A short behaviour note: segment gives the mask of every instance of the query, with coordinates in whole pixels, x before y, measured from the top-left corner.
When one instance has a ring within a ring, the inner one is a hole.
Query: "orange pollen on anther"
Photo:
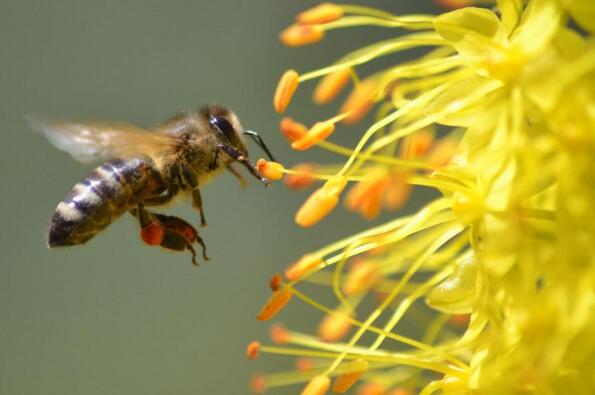
[[[326,315],[321,322],[318,329],[318,334],[321,339],[327,342],[335,342],[339,341],[345,337],[351,328],[352,326],[348,313],[343,311],[338,311]]]
[[[284,166],[281,164],[276,162],[270,161],[263,159],[259,159],[256,164],[256,167],[259,173],[270,180],[278,180],[282,178],[283,174]]]
[[[368,290],[377,284],[381,278],[375,261],[357,261],[351,266],[343,284],[343,292],[347,295],[351,295]]]
[[[407,181],[407,177],[405,173],[399,172],[391,175],[390,180],[384,193],[384,206],[388,209],[397,209],[402,207],[408,200],[412,190],[412,186]]]
[[[291,100],[297,88],[299,81],[298,82],[299,74],[294,70],[290,69],[285,72],[282,76],[277,86],[274,94],[273,103],[275,110],[280,113],[284,112]]]
[[[427,130],[421,130],[404,138],[402,144],[400,148],[400,157],[403,159],[416,159],[424,155],[428,152],[432,145],[434,138],[433,133]]]
[[[301,279],[304,275],[308,273],[314,269],[323,262],[322,257],[314,254],[306,254],[297,261],[292,264],[286,269],[285,274],[286,278],[291,281],[295,281]]]
[[[290,333],[283,325],[279,323],[275,323],[270,327],[269,331],[270,337],[273,342],[277,344],[285,344],[289,343],[290,339]]]
[[[246,349],[246,356],[250,359],[256,359],[259,355],[261,344],[261,343],[257,341],[253,341],[248,344],[248,345]]]
[[[311,194],[309,198],[305,201],[298,211],[295,216],[295,222],[302,227],[309,227],[314,225],[325,217],[335,208],[338,203],[340,194],[348,182],[341,179],[333,179],[328,181],[320,188]]]
[[[298,150],[300,151],[307,150],[321,141],[322,141],[332,134],[335,129],[335,123],[328,121],[324,121],[322,122],[318,122],[312,126],[304,136],[291,144],[292,149]]]
[[[308,129],[306,126],[293,120],[293,119],[289,117],[285,117],[281,119],[279,127],[281,132],[284,136],[286,138],[290,141],[295,141],[301,138],[307,133]]]
[[[284,178],[284,182],[286,186],[292,189],[302,189],[310,187],[315,182],[314,173],[316,169],[315,165],[307,163],[303,163],[295,166],[291,169],[297,174],[289,174]]]
[[[335,4],[326,2],[328,3],[322,3],[318,5],[300,13],[296,18],[296,21],[301,24],[321,24],[331,22],[337,20],[343,16],[343,9],[339,6]]]
[[[279,36],[281,42],[288,47],[294,47],[312,44],[316,43],[322,40],[324,36],[324,30],[318,25],[291,25],[281,32]]]
[[[329,377],[325,375],[319,375],[312,378],[308,383],[301,393],[301,395],[322,395],[326,393],[330,387],[331,382]]]
[[[389,184],[389,174],[387,170],[382,168],[376,168],[366,172],[364,180],[358,182],[349,192],[345,200],[345,205],[349,210],[358,211],[367,219],[373,219],[379,215],[381,208],[381,203],[384,192]]]
[[[464,327],[468,325],[470,321],[470,315],[468,314],[455,314],[450,317],[449,321],[453,326],[458,327]]]
[[[305,357],[301,357],[296,359],[295,364],[296,369],[301,372],[308,371],[314,368],[315,364],[313,360],[310,358]]]
[[[377,92],[378,86],[378,82],[375,80],[366,80],[356,85],[341,107],[340,112],[349,114],[344,120],[345,123],[350,124],[354,124],[360,120],[367,114],[374,104],[374,97]]]
[[[433,166],[439,167],[444,166],[448,164],[455,154],[458,147],[458,143],[457,139],[450,137],[446,137],[437,141],[432,149],[429,153],[426,159],[427,163]]]
[[[351,76],[351,68],[345,68],[326,75],[320,82],[319,82],[314,92],[313,97],[314,102],[318,104],[325,104],[330,102],[337,96],[350,80]]]
[[[358,359],[353,361],[348,362],[344,367],[345,373],[342,374],[336,377],[332,387],[333,392],[338,393],[343,393],[349,390],[357,381],[368,369],[369,364],[366,360]]]
[[[144,242],[149,245],[160,245],[162,241],[164,235],[164,231],[160,223],[156,221],[153,221],[146,225],[141,228],[141,237]]]
[[[266,378],[264,376],[260,375],[256,375],[251,378],[250,383],[250,389],[252,393],[257,394],[262,394],[266,392],[267,388],[266,382]]]
[[[356,393],[358,395],[386,395],[386,390],[384,386],[380,384],[376,383],[365,383],[359,387]]]
[[[270,297],[257,316],[257,319],[261,321],[265,321],[270,319],[280,312],[283,308],[289,301],[293,295],[290,289],[285,287],[274,292]]]
[[[282,277],[280,274],[276,274],[272,276],[269,285],[271,290],[273,291],[277,291],[280,287],[282,284]]]
[[[436,4],[448,10],[453,10],[455,9],[467,7],[473,5],[473,0],[434,0]]]

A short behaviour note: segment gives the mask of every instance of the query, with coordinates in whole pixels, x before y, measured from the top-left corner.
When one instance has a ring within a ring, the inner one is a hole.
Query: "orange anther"
[[[458,148],[458,140],[454,138],[450,137],[446,137],[437,141],[432,149],[428,155],[426,160],[429,164],[434,166],[439,167],[447,165],[455,154]]]
[[[278,180],[282,178],[283,174],[284,166],[281,164],[276,162],[270,161],[263,159],[259,159],[256,164],[256,167],[259,173],[270,180]]]
[[[282,310],[284,306],[288,303],[292,296],[292,293],[290,289],[285,287],[274,292],[270,297],[257,316],[257,319],[261,321],[265,321],[272,318]]]
[[[309,197],[300,208],[296,214],[295,221],[298,225],[305,227],[313,226],[329,214],[336,206],[339,200],[339,195],[346,185],[346,181],[342,180],[329,180],[320,188],[313,193]]]
[[[400,154],[401,158],[406,159],[416,159],[426,154],[429,150],[432,145],[434,137],[433,133],[427,130],[421,130],[408,136],[403,139],[402,144],[400,148]]]
[[[455,9],[467,7],[473,5],[473,1],[471,0],[434,0],[436,4],[448,10],[453,10]]]
[[[357,381],[368,369],[369,364],[366,360],[358,359],[348,362],[344,367],[344,373],[336,377],[332,387],[333,392],[338,393],[343,393],[349,390]]]
[[[384,206],[389,209],[397,209],[402,207],[408,200],[412,190],[412,187],[407,181],[406,175],[403,173],[395,173],[390,176],[390,181],[387,186],[384,195]]]
[[[280,274],[276,274],[272,276],[269,285],[271,290],[273,291],[277,291],[280,287],[282,283],[282,277]]]
[[[277,344],[285,344],[289,343],[290,339],[290,334],[287,330],[283,325],[279,323],[274,323],[270,328],[270,336],[272,341]]]
[[[319,142],[325,139],[332,134],[335,129],[335,123],[327,121],[318,122],[312,126],[304,136],[298,140],[293,142],[291,145],[292,148],[299,151],[306,150],[310,148]]]
[[[368,290],[374,286],[380,279],[376,262],[374,261],[358,261],[352,265],[345,279],[343,286],[343,291],[346,295],[350,295],[362,292]]]
[[[322,3],[318,5],[300,13],[296,18],[296,21],[301,24],[321,24],[331,22],[337,20],[343,16],[343,11],[341,7],[335,4],[326,2],[328,3]]]
[[[259,355],[261,344],[261,343],[257,341],[253,341],[248,344],[248,345],[246,349],[246,356],[250,359],[256,359]]]
[[[267,388],[266,382],[266,378],[264,376],[260,375],[256,375],[251,378],[250,383],[250,389],[252,393],[257,394],[262,394],[266,392]]]
[[[331,382],[329,377],[325,375],[320,375],[312,378],[301,393],[301,395],[323,395],[327,392],[330,387]]]
[[[300,279],[323,262],[322,258],[320,256],[313,254],[306,254],[297,261],[292,264],[286,269],[285,274],[286,278],[291,281],[295,281]]]
[[[290,141],[295,141],[301,138],[307,133],[308,129],[305,125],[294,121],[291,117],[285,117],[281,119],[279,127],[282,134]]]
[[[360,386],[356,392],[357,395],[386,395],[386,390],[384,386],[380,384],[376,383],[373,383],[369,382],[371,383],[366,383]]]
[[[387,170],[382,168],[376,168],[369,171],[365,175],[365,179],[357,183],[348,193],[345,201],[345,205],[349,210],[358,211],[367,219],[373,219],[379,215],[381,208],[381,203],[384,192],[389,183],[389,174]]]
[[[351,68],[345,68],[326,75],[321,81],[320,81],[315,90],[313,96],[314,102],[318,104],[326,104],[333,100],[341,91],[349,81],[351,77]]]
[[[315,179],[313,174],[316,169],[315,165],[307,163],[303,163],[295,166],[291,169],[297,173],[295,174],[289,174],[285,177],[284,181],[286,186],[292,189],[302,189],[310,187],[314,183]]]
[[[378,82],[375,80],[365,80],[358,84],[354,88],[343,104],[340,111],[342,113],[348,113],[347,117],[344,120],[345,123],[350,124],[356,123],[364,117],[372,107],[374,103],[374,97],[377,92],[378,86]]]
[[[312,44],[321,41],[324,36],[324,30],[318,25],[291,25],[280,33],[280,39],[283,44],[290,47],[294,47]]]
[[[351,323],[349,314],[347,312],[339,310],[325,316],[321,322],[318,329],[318,334],[321,339],[328,342],[335,342],[339,341],[345,337],[351,328],[352,324]]]
[[[389,393],[389,395],[413,395],[413,393],[411,390],[403,388],[396,388]]]
[[[284,112],[291,100],[297,88],[299,82],[298,79],[299,78],[298,73],[294,70],[290,69],[285,72],[282,76],[276,88],[274,95],[273,104],[276,111],[280,113]]]
[[[302,357],[296,359],[295,364],[297,370],[302,372],[310,370],[314,368],[315,364],[313,360],[310,358]]]
[[[464,327],[468,325],[470,321],[470,314],[455,314],[450,317],[449,321],[453,326],[458,327]]]

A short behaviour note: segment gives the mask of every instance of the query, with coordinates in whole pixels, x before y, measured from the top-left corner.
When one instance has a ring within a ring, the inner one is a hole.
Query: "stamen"
[[[348,333],[352,326],[350,316],[346,311],[336,310],[331,314],[327,314],[319,325],[318,334],[321,340],[329,342],[336,342],[342,340]]]
[[[257,169],[260,174],[270,180],[278,180],[282,178],[283,174],[284,166],[281,164],[276,162],[270,161],[263,159],[259,159],[256,164]]]
[[[296,214],[295,220],[298,225],[305,227],[313,226],[329,214],[336,206],[339,200],[339,195],[345,187],[348,182],[342,178],[336,178],[328,181],[320,188],[313,193],[300,208]]]
[[[299,82],[298,79],[299,78],[298,73],[294,70],[290,69],[285,72],[282,76],[277,86],[274,94],[273,103],[275,110],[280,113],[284,112],[291,100],[297,88]]]
[[[324,31],[320,25],[291,25],[280,33],[280,41],[285,45],[289,47],[294,47],[307,45],[316,43],[320,41],[324,38]]]
[[[373,79],[367,79],[356,85],[341,107],[340,112],[350,114],[343,120],[347,124],[353,124],[359,122],[369,111],[373,106],[375,94],[378,92],[379,85],[377,80]]]
[[[264,376],[260,375],[255,375],[251,378],[250,383],[250,389],[252,393],[257,394],[263,394],[266,392],[267,388],[266,378]]]
[[[331,382],[329,377],[325,375],[319,375],[311,379],[301,393],[301,395],[323,395],[327,392],[330,387]]]
[[[316,170],[316,166],[312,164],[308,163],[304,163],[295,166],[291,169],[292,173],[287,175],[284,180],[286,186],[292,189],[304,189],[309,187],[313,185],[315,181],[313,174]]]
[[[254,359],[258,358],[260,349],[261,347],[261,343],[257,341],[253,341],[248,344],[248,345],[246,349],[246,356],[250,359]]]
[[[326,75],[319,83],[316,88],[313,95],[313,101],[318,104],[325,104],[330,102],[337,96],[350,80],[352,75],[352,70],[349,68],[345,68]]]
[[[368,369],[369,363],[365,360],[360,359],[352,361],[345,364],[344,369],[344,373],[337,376],[333,384],[332,388],[333,392],[338,393],[343,393],[349,390],[357,381]]]
[[[310,148],[320,142],[324,140],[334,132],[335,128],[335,123],[328,121],[324,121],[322,122],[318,122],[301,138],[291,144],[291,147],[296,150],[302,151]]]
[[[295,141],[300,139],[307,133],[308,129],[305,125],[294,121],[291,117],[285,117],[280,121],[280,125],[279,125],[281,133],[290,141]]]
[[[342,17],[344,12],[342,8],[338,5],[332,3],[326,2],[328,3],[322,3],[298,14],[295,20],[300,24],[322,24],[334,21]]]
[[[323,261],[322,257],[318,255],[314,254],[306,254],[297,261],[290,265],[285,272],[286,278],[291,281],[298,281],[302,277],[320,265]]]
[[[269,320],[278,314],[289,301],[291,299],[292,295],[291,289],[288,287],[284,287],[274,292],[270,297],[257,316],[257,320],[264,321]]]
[[[290,339],[290,334],[287,330],[283,325],[279,323],[274,323],[270,328],[270,337],[273,342],[277,344],[285,344],[289,343]]]

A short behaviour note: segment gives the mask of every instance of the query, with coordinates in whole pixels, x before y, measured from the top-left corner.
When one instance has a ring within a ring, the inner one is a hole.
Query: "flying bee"
[[[248,157],[244,136],[249,136],[273,159],[268,149],[257,133],[243,129],[236,115],[225,107],[210,104],[194,112],[182,113],[172,117],[152,130],[148,130],[129,124],[104,122],[100,123],[88,123],[53,121],[32,121],[33,127],[44,135],[58,148],[69,153],[80,162],[105,161],[103,165],[97,168],[83,181],[75,185],[63,201],[59,203],[51,219],[47,235],[48,248],[83,244],[105,228],[112,222],[126,212],[130,213],[139,221],[141,238],[146,244],[176,251],[189,250],[192,254],[192,263],[197,265],[194,244],[201,244],[203,258],[207,260],[206,247],[197,230],[189,223],[181,218],[155,213],[146,207],[165,205],[183,191],[191,196],[193,207],[199,211],[201,227],[206,225],[200,190],[201,186],[226,169],[236,176],[244,186],[246,182],[240,173],[231,165],[235,162],[240,163],[255,177],[268,186],[269,181],[260,174]]]

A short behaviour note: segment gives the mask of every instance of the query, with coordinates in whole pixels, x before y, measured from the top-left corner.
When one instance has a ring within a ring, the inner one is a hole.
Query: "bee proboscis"
[[[268,186],[269,181],[261,175],[250,160],[243,136],[248,135],[273,159],[268,149],[258,134],[243,129],[236,115],[223,106],[209,105],[197,111],[181,113],[169,119],[151,130],[124,123],[104,122],[31,121],[34,128],[44,134],[56,147],[69,153],[80,162],[106,161],[84,180],[75,185],[63,201],[59,203],[51,219],[47,235],[47,243],[49,248],[83,244],[105,228],[112,222],[126,212],[131,213],[139,221],[141,237],[145,243],[176,251],[190,250],[193,264],[197,264],[194,245],[199,244],[202,248],[203,259],[207,259],[206,248],[195,227],[183,219],[154,212],[146,207],[165,205],[182,192],[191,196],[193,206],[200,214],[201,227],[206,225],[200,191],[200,187],[226,168],[245,185],[246,181],[233,166],[234,162],[240,163],[254,176]]]

